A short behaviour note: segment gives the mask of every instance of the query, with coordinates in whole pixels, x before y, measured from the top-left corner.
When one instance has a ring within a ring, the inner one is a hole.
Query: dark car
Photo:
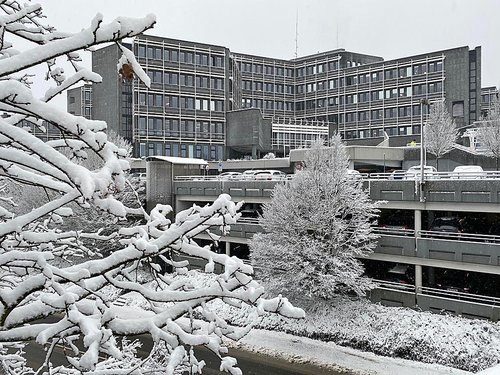
[[[453,216],[448,217],[439,217],[434,219],[430,227],[430,231],[442,232],[455,233],[459,233],[463,232],[463,219]]]

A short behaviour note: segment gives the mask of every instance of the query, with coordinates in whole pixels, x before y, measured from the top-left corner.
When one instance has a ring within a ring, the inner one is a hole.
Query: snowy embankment
[[[406,308],[385,307],[362,299],[339,298],[321,312],[307,313],[306,318],[300,320],[288,319],[270,313],[258,320],[252,331],[238,343],[231,344],[249,350],[264,353],[296,362],[305,362],[333,368],[354,370],[358,374],[383,375],[410,375],[445,374],[462,375],[490,368],[500,361],[500,323],[468,319],[457,316],[433,314],[429,312],[421,312]],[[249,323],[254,316],[247,308],[237,309],[219,301],[210,303],[211,308],[217,310],[218,314],[232,324],[242,326]],[[198,287],[208,282],[215,275],[189,272],[191,281]],[[129,305],[145,303],[139,295],[132,293],[123,301]],[[496,367],[484,373],[489,375],[500,374],[500,368]]]
[[[472,375],[470,372],[434,364],[427,364],[403,359],[380,356],[375,354],[337,345],[331,342],[325,342],[274,331],[254,329],[238,343],[232,345],[242,349],[281,358],[293,363],[307,363],[320,367],[357,375]],[[499,373],[491,373],[491,375]]]
[[[420,312],[405,308],[392,308],[370,303],[365,300],[354,301],[344,298],[336,301],[325,313],[309,313],[304,320],[292,320],[272,315],[265,316],[256,327],[264,330],[285,332],[298,336],[319,340],[374,353],[380,355],[442,365],[473,372],[485,369],[494,365],[500,360],[500,324],[448,315],[439,315],[426,312]],[[216,309],[232,324],[243,325],[249,320],[243,311],[219,304]]]

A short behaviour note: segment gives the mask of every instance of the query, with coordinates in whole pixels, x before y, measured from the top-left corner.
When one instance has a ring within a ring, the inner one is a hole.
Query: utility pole
[[[295,44],[295,59],[299,58],[298,57],[298,8],[296,11],[296,22]]]
[[[424,116],[424,106],[429,104],[428,100],[424,98],[425,99],[421,99],[420,105],[421,115],[421,128],[420,157],[420,202],[425,202],[424,191],[424,186],[425,182],[424,177],[425,152],[424,139],[424,120],[423,122]]]

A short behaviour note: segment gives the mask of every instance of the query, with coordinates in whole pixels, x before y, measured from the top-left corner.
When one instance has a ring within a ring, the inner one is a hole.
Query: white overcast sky
[[[157,14],[157,24],[149,34],[226,46],[232,51],[286,59],[295,57],[296,17],[298,13],[298,56],[340,48],[350,51],[380,56],[387,60],[422,53],[461,46],[482,46],[482,86],[500,85],[500,0],[494,0],[253,0],[43,0],[39,0],[48,16],[48,23],[63,31],[76,31],[89,26],[91,18],[100,11],[108,21],[120,15],[138,17],[151,13]]]

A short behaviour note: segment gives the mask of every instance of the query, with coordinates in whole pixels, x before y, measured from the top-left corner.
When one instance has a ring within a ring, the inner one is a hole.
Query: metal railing
[[[464,241],[484,243],[500,244],[500,236],[496,235],[480,234],[457,232],[446,232],[438,231],[422,230],[417,232],[417,236],[424,239],[426,238],[447,240],[458,241]]]
[[[224,176],[214,175],[209,175],[175,176],[173,181],[256,181],[282,181],[291,180],[295,174],[288,174],[283,176],[264,176],[266,177],[251,175]],[[496,180],[500,179],[500,171],[484,171],[482,172],[432,172],[424,173],[424,180]],[[366,180],[370,181],[387,180],[402,181],[400,180],[415,181],[420,181],[420,173],[409,173],[403,170],[400,170],[388,173],[363,173],[349,174],[352,178]]]
[[[416,293],[433,297],[444,298],[468,302],[478,303],[493,306],[500,306],[500,298],[496,297],[474,294],[460,291],[451,286],[446,289],[443,289],[423,286],[418,288],[411,284],[376,279],[372,279],[373,282],[377,284],[377,288],[381,288],[396,291],[402,291]]]
[[[500,171],[457,172],[453,172],[424,172],[424,179],[427,180],[495,180],[500,178]],[[413,173],[402,170],[398,170],[388,173],[370,173],[368,179],[369,180],[420,180],[421,173]]]
[[[373,230],[376,233],[384,235],[408,236],[415,236],[415,231],[412,229],[399,228],[383,227],[374,227]]]
[[[253,175],[233,176],[228,177],[224,176],[212,175],[204,175],[196,176],[198,175],[186,176],[175,176],[173,181],[215,181],[220,182],[243,181],[277,181],[275,182],[291,180],[293,178],[293,174],[288,175],[280,176],[257,176]]]

